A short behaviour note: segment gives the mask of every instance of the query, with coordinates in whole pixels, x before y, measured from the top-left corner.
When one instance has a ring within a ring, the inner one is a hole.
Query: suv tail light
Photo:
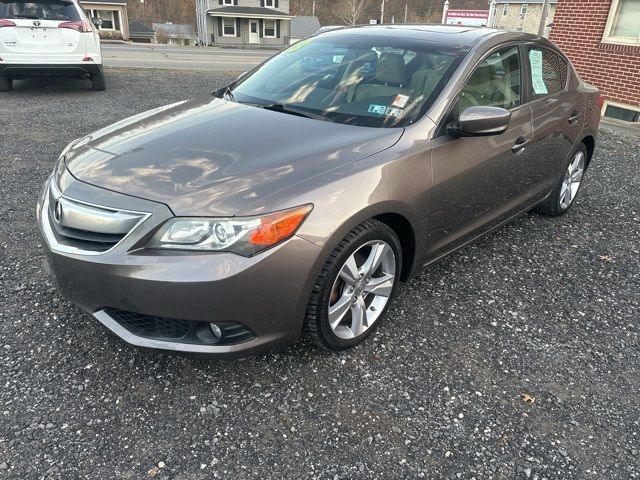
[[[58,28],[68,29],[72,29],[81,32],[88,33],[93,31],[92,23],[85,21],[73,21],[71,22],[65,22],[58,25]]]
[[[0,28],[7,27],[15,27],[16,25],[13,21],[4,19],[0,19]]]
[[[601,94],[600,94],[597,101],[597,105],[600,110],[601,110],[604,104],[604,100],[605,100],[604,96]]]

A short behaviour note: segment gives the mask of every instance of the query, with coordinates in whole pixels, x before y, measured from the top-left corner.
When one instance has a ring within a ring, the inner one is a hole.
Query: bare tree
[[[356,25],[359,19],[368,7],[368,0],[342,0],[335,13],[338,18],[347,25]]]
[[[170,36],[166,29],[160,28],[156,29],[156,41],[160,44],[168,44],[170,39]]]
[[[314,0],[298,0],[294,3],[293,1],[291,4],[291,14],[295,15],[299,15],[308,16],[312,15],[314,8],[313,9]]]

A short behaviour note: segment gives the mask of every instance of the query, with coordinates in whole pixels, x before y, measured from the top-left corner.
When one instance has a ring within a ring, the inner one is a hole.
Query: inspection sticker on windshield
[[[405,95],[398,94],[394,99],[393,103],[392,104],[393,107],[402,108],[400,109],[405,108],[408,102],[410,97]]]
[[[387,108],[385,105],[379,105],[371,104],[368,109],[368,112],[382,115],[386,114]]]
[[[388,107],[390,108],[387,108],[385,113],[387,116],[400,117],[402,114],[402,110],[398,108],[394,108]]]

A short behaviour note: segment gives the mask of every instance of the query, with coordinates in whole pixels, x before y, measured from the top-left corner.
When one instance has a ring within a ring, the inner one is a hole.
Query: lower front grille
[[[106,309],[105,312],[125,328],[135,335],[147,338],[174,340],[182,339],[187,336],[190,330],[190,322],[163,318],[144,315],[136,313],[113,309]]]
[[[199,322],[151,316],[112,308],[102,310],[124,328],[134,335],[149,339],[171,342],[204,345],[234,345],[246,342],[255,338],[255,334],[251,330],[236,322]],[[212,332],[211,327],[213,323],[220,329],[222,336],[216,337]]]

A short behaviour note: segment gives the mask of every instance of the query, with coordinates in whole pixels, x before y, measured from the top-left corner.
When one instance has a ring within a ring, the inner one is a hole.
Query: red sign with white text
[[[487,24],[489,17],[489,10],[461,10],[451,9],[447,11],[446,24],[455,25],[480,26]]]

